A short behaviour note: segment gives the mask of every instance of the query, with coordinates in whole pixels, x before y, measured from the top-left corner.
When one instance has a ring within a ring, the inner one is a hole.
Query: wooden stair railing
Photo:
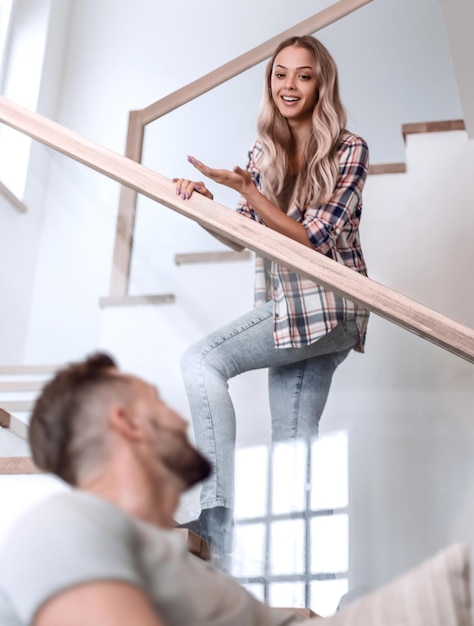
[[[27,212],[27,208],[23,202],[18,198],[0,181],[0,195],[6,198],[7,201],[20,212],[23,213]]]
[[[195,221],[204,227],[290,269],[363,306],[374,313],[474,364],[474,329],[465,326],[417,302],[314,251],[203,196],[193,196],[192,202],[183,200],[175,193],[175,186],[171,180],[36,113],[30,111],[0,96],[0,121],[42,143]]]
[[[126,143],[125,156],[139,163],[142,159],[145,127],[150,123],[253,67],[271,56],[279,42],[291,36],[309,35],[335,22],[367,4],[373,0],[339,0],[333,4],[218,68],[150,105],[143,109],[130,112]],[[122,187],[120,194],[109,296],[127,296],[128,288],[137,202],[137,192],[127,187]]]

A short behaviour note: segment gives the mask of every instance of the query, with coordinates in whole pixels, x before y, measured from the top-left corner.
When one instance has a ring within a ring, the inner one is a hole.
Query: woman
[[[235,433],[235,415],[227,387],[227,380],[243,372],[259,368],[269,368],[269,392],[273,440],[314,437],[328,394],[333,373],[351,350],[363,352],[368,313],[358,306],[273,262],[256,257],[255,309],[195,344],[183,355],[182,370],[189,401],[197,445],[213,463],[215,475],[204,484],[201,496],[202,511],[198,519],[186,525],[212,541],[224,553],[229,550],[232,518]],[[246,171],[236,166],[232,171],[211,169],[193,157],[187,157],[202,175],[241,193],[238,212],[366,276],[366,268],[360,245],[359,232],[363,186],[367,175],[368,149],[364,140],[346,130],[346,114],[339,95],[337,66],[327,50],[314,36],[290,37],[277,47],[267,67],[264,94],[258,120],[258,139],[250,153]],[[177,193],[187,200],[195,191],[212,199],[213,195],[202,182],[174,178]]]

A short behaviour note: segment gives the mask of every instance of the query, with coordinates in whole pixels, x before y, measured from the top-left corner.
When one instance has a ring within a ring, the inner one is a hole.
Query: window
[[[348,506],[348,448],[347,433],[339,431],[325,435],[309,443],[301,440],[274,444],[270,450],[265,446],[257,446],[238,450],[236,460],[235,544],[232,573],[247,589],[260,599],[273,606],[286,607],[309,607],[322,616],[328,616],[335,612],[341,598],[348,590],[349,525]]]

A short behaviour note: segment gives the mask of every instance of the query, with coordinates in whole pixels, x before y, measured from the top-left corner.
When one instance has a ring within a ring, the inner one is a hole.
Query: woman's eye
[[[310,80],[311,78],[311,76],[307,75],[300,75],[300,78],[303,80]]]
[[[280,79],[285,77],[285,75],[284,74],[279,72],[280,73],[276,73],[275,75],[277,79],[278,78]]]

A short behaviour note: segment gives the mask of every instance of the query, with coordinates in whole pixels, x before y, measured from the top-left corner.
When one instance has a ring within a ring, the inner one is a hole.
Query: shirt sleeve
[[[251,175],[253,181],[257,188],[260,189],[260,171],[257,163],[262,151],[261,145],[257,142],[256,142],[248,154],[248,159],[246,169]],[[243,196],[241,196],[237,206],[237,212],[253,220],[263,224],[264,222],[246,200]]]
[[[350,221],[352,230],[357,230],[360,219],[360,214],[362,191],[367,176],[368,164],[368,146],[362,138],[351,135],[349,139],[343,142],[340,150],[340,164],[339,175],[333,195],[326,203],[306,208],[302,222],[310,241],[316,250],[326,255],[330,254],[331,249],[335,247],[338,237]]]
[[[82,495],[62,494],[42,502],[15,526],[2,550],[0,573],[0,585],[23,624],[30,624],[43,604],[57,594],[67,589],[87,582],[111,580],[140,585],[140,576],[133,554],[134,529],[126,518],[112,506]]]

